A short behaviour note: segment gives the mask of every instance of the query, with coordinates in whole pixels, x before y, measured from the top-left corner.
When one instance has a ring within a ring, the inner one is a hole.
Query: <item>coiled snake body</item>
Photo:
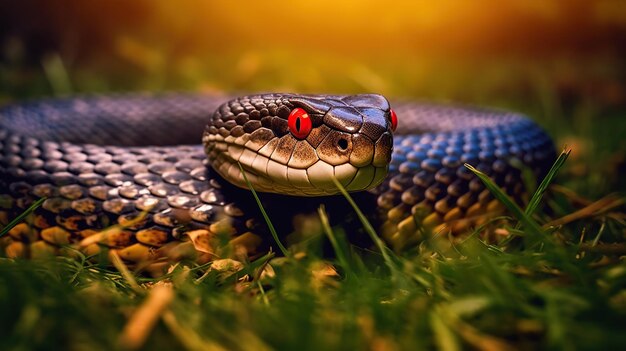
[[[9,257],[67,253],[69,245],[93,256],[109,247],[127,261],[182,259],[190,250],[205,260],[216,255],[214,240],[227,238],[250,254],[262,246],[266,226],[247,188],[241,168],[256,191],[278,194],[261,194],[275,222],[292,223],[290,216],[320,203],[339,202],[333,176],[350,192],[362,191],[360,204],[378,225],[381,234],[393,244],[417,241],[424,229],[461,231],[502,210],[477,177],[464,167],[465,162],[486,173],[512,197],[520,201],[525,193],[519,163],[541,177],[556,155],[550,138],[532,121],[516,113],[410,102],[393,104],[393,112],[384,96],[370,94],[349,96],[268,94],[230,99],[211,95],[167,94],[81,97],[37,101],[5,106],[0,111],[0,223],[5,225],[40,197],[46,199],[27,222],[19,224],[1,239],[0,245]]]

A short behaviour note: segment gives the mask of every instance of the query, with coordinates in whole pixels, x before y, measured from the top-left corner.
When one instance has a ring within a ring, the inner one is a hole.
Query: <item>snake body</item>
[[[203,260],[215,256],[215,238],[226,238],[249,254],[259,250],[266,228],[249,191],[241,172],[242,168],[254,189],[276,195],[262,194],[279,216],[296,213],[307,204],[336,200],[337,189],[331,177],[335,177],[348,191],[361,191],[367,199],[362,204],[390,243],[419,241],[424,229],[461,231],[502,210],[477,177],[463,165],[467,162],[488,175],[513,198],[522,202],[525,192],[520,165],[541,178],[556,155],[551,138],[526,116],[510,112],[402,101],[392,104],[399,121],[395,132],[390,105],[384,97],[374,94],[345,96],[323,95],[265,94],[230,99],[220,96],[196,94],[164,94],[79,97],[34,101],[4,106],[0,111],[0,222],[4,225],[38,199],[46,198],[27,223],[21,223],[0,239],[0,245],[9,257],[21,257],[66,253],[68,245],[93,256],[109,247],[129,262],[179,259],[192,251]],[[274,217],[274,222],[291,221]],[[298,112],[296,123],[290,120]]]

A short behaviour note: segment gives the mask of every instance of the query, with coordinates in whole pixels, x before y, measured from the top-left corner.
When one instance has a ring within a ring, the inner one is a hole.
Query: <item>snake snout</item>
[[[323,123],[331,129],[324,141],[316,148],[321,160],[336,167],[343,166],[343,171],[339,172],[335,171],[334,176],[350,191],[366,190],[377,186],[385,178],[393,149],[391,114],[389,105],[386,99],[379,95],[366,94],[343,97],[341,100],[342,104],[337,104],[329,108],[323,118]]]

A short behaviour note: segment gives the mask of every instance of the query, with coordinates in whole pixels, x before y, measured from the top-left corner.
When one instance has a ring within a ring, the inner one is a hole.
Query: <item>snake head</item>
[[[210,164],[221,176],[239,187],[248,188],[239,167],[240,163],[246,174],[247,178],[255,190],[260,191],[303,196],[333,195],[339,192],[333,181],[333,176],[349,191],[358,191],[370,189],[380,184],[387,174],[393,146],[392,135],[392,113],[388,101],[381,95],[369,94],[344,96],[327,95],[267,94],[236,98],[222,105],[216,110],[204,131],[203,140]]]

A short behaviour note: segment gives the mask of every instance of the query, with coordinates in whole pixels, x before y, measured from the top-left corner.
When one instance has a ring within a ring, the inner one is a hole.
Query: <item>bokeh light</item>
[[[622,112],[626,105],[626,15],[621,1],[603,0],[542,0],[402,1],[383,2],[371,0],[267,1],[135,0],[105,0],[11,1],[0,1],[0,103],[31,97],[101,92],[184,90],[219,92],[279,91],[341,93],[378,92],[393,98],[415,98],[503,107],[528,113],[550,131],[560,145],[567,144],[574,147],[584,170],[605,166],[605,159],[615,159],[618,166],[626,161],[626,142],[617,136],[626,133]],[[614,169],[606,169],[607,174],[615,174]],[[596,159],[604,161],[601,165],[594,164]]]
[[[370,0],[329,1],[194,1],[85,1],[66,0],[47,2],[27,0],[19,2],[5,1],[0,6],[0,27],[5,71],[13,64],[40,67],[49,70],[61,65],[68,74],[68,89],[80,91],[134,89],[229,89],[248,90],[281,88],[299,90],[377,90],[396,95],[420,95],[472,99],[471,91],[488,79],[506,89],[523,89],[530,73],[556,78],[556,83],[566,85],[584,81],[587,85],[606,84],[601,80],[622,70],[620,57],[626,45],[626,17],[619,1],[592,1],[576,0],[542,1],[395,1],[389,3]],[[623,100],[624,92],[609,83],[606,99]],[[457,86],[458,92],[450,92],[446,84]],[[6,84],[21,83],[5,76]],[[503,68],[509,70],[505,77],[499,77]]]

